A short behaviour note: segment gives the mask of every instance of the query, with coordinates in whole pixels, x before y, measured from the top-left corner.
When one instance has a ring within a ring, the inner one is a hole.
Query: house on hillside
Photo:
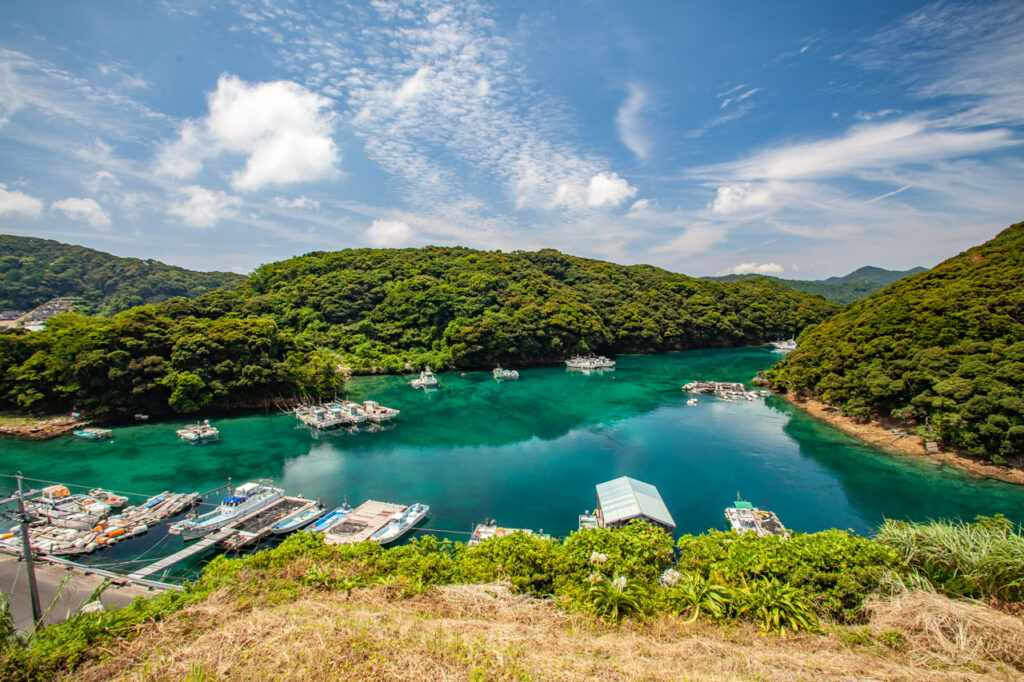
[[[676,525],[657,489],[652,485],[626,476],[596,485],[598,504],[594,514],[600,527],[613,528],[625,525],[634,519],[640,519],[672,533]]]

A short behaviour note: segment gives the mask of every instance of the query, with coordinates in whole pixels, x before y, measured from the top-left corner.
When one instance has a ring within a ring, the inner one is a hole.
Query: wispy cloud
[[[639,160],[644,161],[650,158],[652,144],[642,118],[643,111],[649,105],[649,98],[647,92],[639,85],[635,83],[630,83],[627,89],[628,94],[618,111],[616,117],[616,127],[620,140]]]
[[[111,230],[111,219],[109,214],[102,208],[98,202],[91,198],[76,198],[72,197],[53,202],[52,208],[62,213],[70,219],[83,221],[96,230],[107,231]]]

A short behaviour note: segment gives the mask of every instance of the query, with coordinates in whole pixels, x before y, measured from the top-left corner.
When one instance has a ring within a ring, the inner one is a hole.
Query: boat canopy
[[[734,508],[741,509],[753,509],[752,503],[742,500],[737,500],[735,503]]]
[[[676,525],[673,519],[656,488],[649,484],[627,477],[622,477],[596,486],[599,505],[605,525],[621,523],[630,519],[643,516],[671,528]]]
[[[232,495],[222,499],[222,504],[230,504],[232,505],[240,503],[246,500],[248,498],[246,497],[234,495]]]

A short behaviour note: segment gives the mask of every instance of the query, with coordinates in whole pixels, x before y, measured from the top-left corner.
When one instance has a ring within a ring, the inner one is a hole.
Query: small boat
[[[133,418],[137,421],[148,421],[150,417],[148,416],[150,415],[140,413],[136,413]]]
[[[393,542],[410,530],[417,523],[424,518],[429,511],[429,506],[419,503],[407,507],[404,511],[393,515],[387,525],[371,536],[370,540],[383,545]]]
[[[342,520],[353,509],[347,502],[333,510],[309,527],[310,531],[316,533],[323,533],[331,527]]]
[[[112,492],[97,488],[89,491],[89,496],[106,504],[113,508],[122,508],[128,501],[128,497],[117,495]]]
[[[205,420],[201,423],[188,425],[176,431],[179,438],[188,442],[203,442],[219,439],[219,431],[210,424],[209,420]]]
[[[688,399],[686,404],[689,406],[695,406],[698,404],[698,400],[695,398],[692,398]]]
[[[477,545],[486,540],[494,538],[504,537],[518,532],[529,536],[533,536],[542,539],[551,540],[550,535],[544,534],[542,530],[537,533],[529,529],[509,528],[498,526],[496,520],[488,519],[482,524],[477,525],[471,535],[468,545],[473,546]]]
[[[600,523],[596,513],[591,513],[587,511],[583,514],[579,515],[578,522],[578,526],[579,530],[590,529],[595,529],[600,527]]]
[[[233,494],[223,499],[217,509],[208,513],[191,517],[173,524],[168,529],[168,533],[181,535],[186,541],[202,537],[231,524],[265,507],[284,496],[284,491],[261,481],[246,483],[237,487]]]
[[[492,372],[494,379],[498,381],[509,380],[519,380],[519,373],[515,370],[504,369],[500,367],[496,367]]]
[[[565,364],[569,369],[588,370],[598,370],[615,369],[616,362],[604,356],[592,356],[578,356],[565,360]]]
[[[270,527],[270,533],[277,535],[284,535],[300,529],[308,525],[323,516],[326,510],[324,506],[320,504],[315,505],[292,516],[282,519]]]
[[[769,342],[775,351],[780,352],[789,352],[797,348],[797,344],[794,338],[786,340],[780,340]]]
[[[419,378],[412,380],[411,385],[415,388],[432,388],[438,386],[438,382],[428,365],[420,374]]]
[[[742,533],[752,532],[761,536],[772,535],[789,536],[788,532],[774,512],[757,509],[749,502],[741,500],[738,492],[734,507],[726,508],[725,515],[735,532]]]
[[[92,428],[85,428],[87,429],[74,430],[73,434],[78,437],[83,439],[96,441],[110,438],[112,431],[108,429]]]

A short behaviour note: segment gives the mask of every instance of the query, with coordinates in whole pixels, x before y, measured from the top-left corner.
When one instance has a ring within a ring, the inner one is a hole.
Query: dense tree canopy
[[[0,235],[0,309],[27,310],[58,296],[77,296],[85,298],[81,311],[108,315],[139,305],[158,302],[176,296],[194,297],[211,290],[236,287],[245,280],[244,276],[226,272],[197,272],[151,260],[124,258],[86,248],[43,239],[5,235]]]
[[[1024,222],[1008,228],[992,240],[949,259],[929,272],[904,279],[857,303],[829,321],[806,330],[799,338],[799,347],[768,374],[778,388],[812,394],[856,417],[884,416],[900,420],[918,428],[924,434],[999,463],[1024,454]]]

